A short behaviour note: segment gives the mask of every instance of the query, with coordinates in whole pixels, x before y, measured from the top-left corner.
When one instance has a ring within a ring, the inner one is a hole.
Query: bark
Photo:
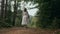
[[[5,8],[5,19],[7,16],[7,8],[8,4],[7,1],[9,0],[4,0],[6,1]]]
[[[17,7],[16,0],[15,0],[14,9],[13,20],[13,26],[15,26],[15,23],[17,11]]]
[[[1,5],[1,18],[3,18],[4,6],[4,0],[2,0]]]

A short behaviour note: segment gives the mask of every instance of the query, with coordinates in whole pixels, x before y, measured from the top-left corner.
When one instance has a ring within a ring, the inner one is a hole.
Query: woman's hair
[[[24,12],[27,12],[27,10],[28,9],[24,8]]]

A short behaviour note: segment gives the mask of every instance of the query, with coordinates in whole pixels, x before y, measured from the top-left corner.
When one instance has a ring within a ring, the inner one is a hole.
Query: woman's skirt
[[[28,16],[23,16],[22,21],[22,25],[28,25],[29,21],[29,20]]]

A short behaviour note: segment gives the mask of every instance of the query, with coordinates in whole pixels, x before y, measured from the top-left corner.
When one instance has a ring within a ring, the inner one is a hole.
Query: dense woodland
[[[60,0],[24,0],[24,1],[28,2],[29,1],[33,2],[32,1],[35,3],[33,4],[37,3],[40,4],[36,7],[33,8],[39,8],[39,12],[38,10],[35,16],[31,16],[30,14],[30,24],[27,26],[32,27],[37,27],[44,28],[55,29],[59,29],[60,27]],[[3,27],[12,27],[16,26],[19,27],[17,26],[21,27],[22,15],[22,11],[17,9],[19,8],[17,7],[21,8],[19,6],[19,2],[23,1],[21,0],[1,0],[0,3],[1,3],[0,8],[1,6],[0,13],[0,28]],[[11,2],[14,1],[14,6],[13,4],[14,12],[12,12],[11,7],[12,7]],[[31,9],[33,9],[32,7]]]

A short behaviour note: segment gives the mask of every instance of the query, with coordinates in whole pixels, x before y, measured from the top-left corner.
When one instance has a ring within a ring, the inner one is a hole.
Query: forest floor
[[[19,27],[15,27],[11,28],[6,28],[0,29],[0,34],[59,34],[60,30],[47,30],[36,28],[31,28]]]

